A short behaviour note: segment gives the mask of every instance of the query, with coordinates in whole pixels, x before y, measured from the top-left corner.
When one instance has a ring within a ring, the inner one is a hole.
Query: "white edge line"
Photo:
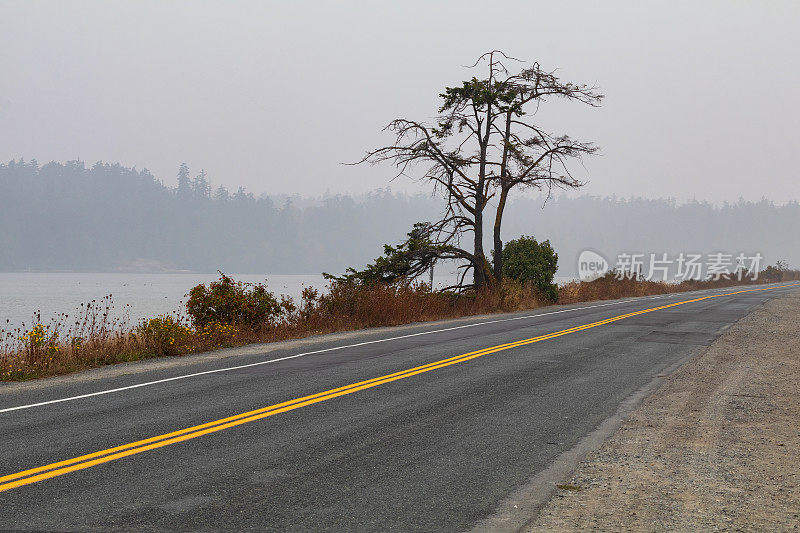
[[[294,355],[236,366],[227,367],[182,375],[110,389],[95,392],[36,403],[0,409],[0,413],[5,413],[108,394],[174,381],[257,366],[274,363],[310,355],[402,339],[478,326],[510,321],[528,319],[574,311],[597,308],[634,302],[639,298],[633,298],[614,302],[548,312],[531,315],[486,321],[392,337],[300,353]],[[670,297],[686,293],[672,293],[647,298],[652,299]],[[732,289],[733,287],[719,289],[713,289],[696,292],[698,293]]]

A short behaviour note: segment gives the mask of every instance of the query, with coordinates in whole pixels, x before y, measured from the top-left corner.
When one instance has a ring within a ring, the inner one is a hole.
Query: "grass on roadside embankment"
[[[800,279],[799,271],[775,271],[769,266],[756,282],[748,280],[685,281],[679,284],[616,278],[611,274],[590,282],[570,282],[559,287],[557,302],[550,301],[532,286],[507,281],[499,290],[461,295],[431,291],[426,285],[362,285],[334,281],[323,295],[313,289],[305,289],[299,302],[286,297],[276,298],[262,285],[249,285],[236,282],[226,276],[208,286],[200,285],[192,289],[185,314],[155,317],[136,324],[110,317],[113,305],[110,297],[81,306],[75,316],[62,315],[45,325],[36,316],[31,327],[0,331],[0,381],[18,381],[69,373],[105,365],[164,356],[176,356],[228,347],[306,337],[311,335],[461,317],[473,315],[524,310],[550,305],[663,294],[729,286]]]

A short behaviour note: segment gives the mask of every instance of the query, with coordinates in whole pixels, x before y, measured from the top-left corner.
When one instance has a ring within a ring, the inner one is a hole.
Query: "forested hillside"
[[[399,241],[414,222],[429,219],[439,211],[440,201],[427,195],[412,196],[380,191],[359,197],[337,196],[297,200],[253,195],[241,189],[232,193],[221,187],[212,188],[204,172],[195,175],[182,165],[176,187],[168,186],[145,170],[129,169],[116,164],[98,163],[88,168],[82,162],[50,163],[40,166],[35,162],[14,161],[0,165],[0,271],[48,270],[115,271],[174,269],[247,273],[300,273],[339,272],[348,266],[360,266],[380,254],[383,243]],[[667,200],[623,199],[582,196],[576,198],[556,197],[547,202],[533,197],[518,199],[507,210],[504,240],[524,234],[550,240],[560,256],[560,275],[573,276],[578,253],[585,248],[596,249],[611,259],[619,252],[761,252],[769,263],[781,258],[800,265],[800,205],[793,203],[777,206],[767,201],[719,206],[698,202],[680,204]]]

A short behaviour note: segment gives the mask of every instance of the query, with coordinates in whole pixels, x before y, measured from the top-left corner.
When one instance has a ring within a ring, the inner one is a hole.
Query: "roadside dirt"
[[[571,480],[563,482],[528,531],[800,531],[800,293],[772,300],[734,325],[702,353],[664,381],[663,386],[640,405],[605,444],[582,461]]]

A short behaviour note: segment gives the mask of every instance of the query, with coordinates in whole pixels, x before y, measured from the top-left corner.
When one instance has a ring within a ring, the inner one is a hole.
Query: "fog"
[[[314,198],[256,196],[241,189],[209,188],[207,178],[190,169],[182,185],[164,184],[148,172],[107,164],[15,162],[0,167],[0,271],[168,272],[175,271],[246,273],[318,274],[322,272],[340,273],[350,266],[360,268],[383,252],[383,243],[397,244],[416,221],[434,220],[441,211],[442,201],[429,195],[400,193],[384,190],[356,196],[322,195]],[[667,254],[672,258],[682,252],[764,255],[764,265],[781,260],[800,266],[800,208],[798,203],[745,202],[716,206],[709,203],[585,196],[557,196],[546,202],[544,197],[519,198],[508,206],[504,222],[505,241],[527,234],[541,240],[550,240],[559,256],[559,276],[575,276],[579,253],[587,248],[601,253],[613,267],[618,253]]]
[[[796,2],[491,2],[356,2],[39,2],[3,0],[0,4],[0,159],[109,161],[148,170],[170,184],[180,161],[208,172],[213,184],[273,195],[362,194],[387,185],[392,168],[341,166],[385,141],[380,128],[397,116],[426,119],[435,114],[440,90],[472,75],[467,68],[480,53],[494,48],[558,71],[564,79],[598,85],[606,97],[602,109],[562,106],[542,108],[540,119],[553,130],[598,143],[603,155],[589,159],[578,174],[589,183],[579,194],[696,199],[719,205],[725,201],[770,199],[781,203],[800,198],[795,149],[800,143],[800,107],[796,102],[800,63],[796,34],[800,5]],[[395,180],[392,189],[413,194],[428,191],[413,181]]]

